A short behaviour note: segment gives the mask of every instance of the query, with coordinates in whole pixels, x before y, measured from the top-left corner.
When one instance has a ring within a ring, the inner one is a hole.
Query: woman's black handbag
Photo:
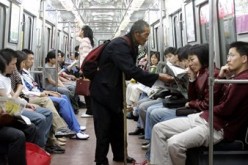
[[[181,108],[177,108],[176,111],[176,116],[187,116],[187,115],[199,112],[197,109],[190,108],[186,107],[179,107]]]
[[[171,96],[166,98],[163,100],[163,106],[169,108],[177,108],[185,106],[185,105],[187,101],[188,100],[183,97],[173,96]]]

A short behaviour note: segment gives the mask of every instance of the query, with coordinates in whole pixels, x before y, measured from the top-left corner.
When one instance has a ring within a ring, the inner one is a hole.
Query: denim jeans
[[[52,101],[56,102],[58,103],[60,108],[59,113],[65,121],[67,124],[69,128],[70,129],[76,132],[79,132],[80,130],[80,125],[77,120],[73,109],[71,103],[69,99],[66,95],[62,95],[62,97],[52,97],[52,96],[50,97]]]
[[[32,121],[30,122],[34,123],[37,129],[37,133],[36,136],[37,136],[36,140],[36,144],[37,144],[41,147],[45,147],[50,130],[52,123],[53,118],[52,113],[51,111],[45,108],[39,107],[34,111],[30,111],[26,109],[23,110],[22,115],[27,117]]]

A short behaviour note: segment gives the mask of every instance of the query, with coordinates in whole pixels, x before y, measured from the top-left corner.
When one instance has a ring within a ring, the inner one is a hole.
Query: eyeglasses
[[[237,55],[235,55],[231,53],[230,52],[227,56],[227,60],[228,58],[232,58],[236,56]]]

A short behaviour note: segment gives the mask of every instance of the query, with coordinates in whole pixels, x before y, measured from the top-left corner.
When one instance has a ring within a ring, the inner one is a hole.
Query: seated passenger
[[[89,138],[89,135],[84,132],[83,131],[87,128],[84,126],[80,126],[73,111],[73,109],[69,100],[66,95],[60,95],[59,93],[52,91],[48,91],[44,90],[42,93],[40,90],[35,84],[37,84],[31,75],[28,70],[32,67],[34,60],[34,56],[32,51],[24,50],[29,54],[25,54],[25,58],[23,59],[25,64],[23,68],[20,68],[21,70],[23,82],[24,86],[23,93],[31,97],[34,96],[46,96],[46,98],[49,94],[49,98],[53,101],[58,103],[59,105],[59,113],[65,121],[71,130],[76,132],[76,134],[75,138],[78,139],[84,140]]]
[[[209,146],[209,122],[208,124],[209,113],[208,108],[199,113],[189,115],[186,117],[177,118],[162,122],[155,125],[152,131],[151,146],[151,164],[185,164],[186,160],[186,153],[187,149],[202,146]],[[235,84],[216,84],[215,88],[220,88],[221,90],[222,96],[218,104],[214,106],[213,111],[214,124],[213,137],[214,145],[224,139],[227,140],[234,140],[247,124],[248,118],[248,84]],[[226,65],[221,67],[218,78],[223,79],[232,75],[232,79],[239,80],[248,79],[248,43],[244,42],[235,42],[230,45],[230,47]]]
[[[146,120],[146,116],[150,116],[146,114],[150,112],[150,109],[160,108],[163,107],[162,100],[162,98],[155,98],[157,99],[148,98],[146,99],[143,99],[139,101],[139,105],[137,109],[135,110],[137,111],[136,113],[139,117],[138,123],[137,124],[137,128],[134,132],[130,132],[129,135],[135,135],[139,134],[140,131],[144,132],[144,128],[147,127],[149,120]],[[184,47],[178,49],[178,50],[171,48],[170,47],[165,50],[164,54],[166,61],[172,63],[173,65],[177,65],[182,66],[183,69],[185,66],[185,62],[183,61],[187,61],[187,51],[189,47],[190,46],[186,46]],[[166,66],[165,68],[166,62],[159,62],[158,67],[158,72],[161,73],[167,73]],[[171,93],[171,89],[170,91],[167,87],[169,86],[171,87],[176,82],[168,84],[168,83],[164,85],[164,89],[162,89],[164,92],[164,96],[162,97],[166,96]],[[146,146],[142,146],[142,148],[147,148],[147,144]],[[149,111],[148,109],[149,107]]]
[[[36,128],[34,124],[20,126],[20,124],[17,125],[14,123],[15,119],[10,115],[5,112],[1,109],[0,110],[0,155],[2,154],[7,155],[7,161],[9,165],[26,165],[26,154],[25,143],[26,141],[31,142],[35,142],[36,136]],[[0,66],[4,66],[6,65],[1,56],[0,59]]]
[[[49,109],[43,108],[29,103],[28,104],[26,100],[22,100],[19,97],[15,99],[21,100],[26,106],[23,109],[21,114],[26,117],[29,118],[32,123],[34,123],[37,128],[37,137],[35,143],[41,147],[45,147],[50,130],[51,125],[52,121],[52,114]],[[0,68],[0,73],[1,71],[0,78],[0,87],[1,91],[0,92],[0,96],[11,97],[13,97],[13,93],[14,93],[11,87],[11,83],[10,76],[16,68],[16,63],[18,55],[16,52],[10,49],[4,49],[0,51],[0,55],[3,60],[5,60],[5,65]]]
[[[78,112],[79,107],[78,102],[78,97],[79,96],[75,95],[75,81],[74,84],[63,84],[63,82],[59,79],[59,75],[57,74],[56,65],[55,67],[56,61],[56,55],[54,50],[49,52],[48,53],[46,58],[45,71],[45,82],[44,87],[46,90],[55,91],[67,96],[70,100],[76,115]],[[57,81],[56,79],[57,77]]]
[[[135,107],[140,97],[141,93],[144,93],[145,96],[149,95],[151,93],[150,91],[152,91],[152,88],[147,87],[142,84],[138,83],[130,83],[127,85],[126,94],[126,100],[127,104],[131,104],[129,106]],[[157,65],[159,61],[159,53],[157,52],[151,52],[150,55],[151,53],[150,61],[150,65],[149,72],[154,73],[156,72]],[[146,89],[147,88],[149,89],[142,91],[142,89]],[[144,92],[145,91],[149,91],[148,93]]]

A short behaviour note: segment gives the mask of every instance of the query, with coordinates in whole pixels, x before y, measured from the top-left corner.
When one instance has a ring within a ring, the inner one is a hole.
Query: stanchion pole
[[[127,156],[128,158],[127,153],[127,121],[126,117],[127,113],[126,95],[126,88],[125,75],[126,74],[122,73],[122,85],[123,101],[123,114],[124,130],[124,165],[127,165]]]

